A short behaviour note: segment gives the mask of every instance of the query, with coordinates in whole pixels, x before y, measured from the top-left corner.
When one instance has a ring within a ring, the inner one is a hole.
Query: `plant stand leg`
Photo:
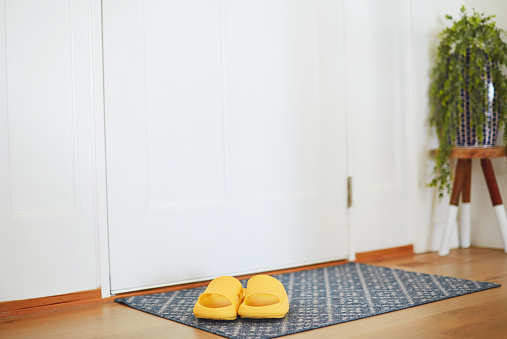
[[[498,187],[496,179],[490,159],[481,159],[481,164],[488,188],[493,206],[496,214],[500,230],[501,236],[503,242],[504,250],[507,254],[507,217],[506,213],[501,197]]]
[[[465,176],[465,170],[467,166],[466,161],[462,159],[458,159],[451,197],[447,220],[444,230],[443,236],[439,252],[438,253],[439,255],[444,256],[449,254],[450,245],[450,241],[452,229],[457,217],[460,194],[463,188]]]
[[[471,213],[470,209],[471,195],[471,179],[472,163],[472,159],[465,159],[464,174],[464,179],[462,197],[462,202],[460,206],[460,244],[461,248],[469,248],[471,244]]]

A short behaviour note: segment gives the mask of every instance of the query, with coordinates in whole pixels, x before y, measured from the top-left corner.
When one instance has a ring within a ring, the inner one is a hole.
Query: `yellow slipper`
[[[233,320],[237,318],[238,308],[244,297],[244,290],[241,283],[236,278],[228,276],[222,276],[211,281],[204,292],[200,295],[198,300],[194,306],[193,311],[195,317],[200,318],[220,320]]]
[[[282,283],[275,278],[267,275],[256,275],[249,280],[247,286],[245,298],[238,311],[239,315],[244,318],[283,318],[289,310],[289,303],[287,294]]]

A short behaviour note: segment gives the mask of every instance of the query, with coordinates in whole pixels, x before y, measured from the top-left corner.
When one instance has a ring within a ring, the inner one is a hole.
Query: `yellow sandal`
[[[267,275],[256,275],[249,280],[247,285],[246,294],[243,302],[240,306],[238,312],[239,315],[244,318],[283,318],[289,310],[289,303],[287,294],[282,283],[275,278]]]
[[[200,318],[220,320],[232,320],[237,319],[238,309],[244,298],[244,290],[241,283],[236,278],[228,276],[222,276],[211,281],[205,291],[200,295],[198,300],[194,306],[193,311],[195,317]]]

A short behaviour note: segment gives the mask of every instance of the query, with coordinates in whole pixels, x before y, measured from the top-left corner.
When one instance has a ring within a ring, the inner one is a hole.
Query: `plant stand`
[[[470,235],[471,231],[470,224],[471,179],[472,163],[473,158],[481,159],[481,165],[486,181],[492,202],[497,218],[504,247],[504,250],[507,254],[507,216],[498,187],[496,179],[490,159],[506,156],[505,147],[499,146],[486,148],[476,147],[454,147],[451,151],[450,157],[458,159],[450,201],[450,205],[440,249],[438,254],[444,256],[449,254],[449,246],[452,229],[457,217],[460,197],[462,193],[462,202],[460,208],[461,212],[460,217],[460,244],[462,248],[466,248],[470,247]]]

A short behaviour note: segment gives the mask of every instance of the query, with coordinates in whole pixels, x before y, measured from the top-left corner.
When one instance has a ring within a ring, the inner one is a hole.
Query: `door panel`
[[[105,0],[104,5],[104,52],[111,287],[113,292],[144,288],[211,278],[220,275],[263,271],[271,269],[345,258],[347,254],[345,128],[343,111],[341,45],[340,4],[333,1],[208,1]]]
[[[388,0],[381,2],[373,0],[345,1],[345,22],[346,30],[345,39],[346,53],[347,105],[347,112],[349,119],[350,166],[354,183],[354,228],[357,240],[357,252],[362,252],[408,245],[412,242],[409,226],[413,218],[409,211],[414,199],[413,186],[414,182],[411,171],[413,158],[410,151],[408,131],[413,129],[411,118],[411,84],[412,68],[410,6],[410,2],[401,0]]]
[[[93,86],[95,71],[90,50],[94,7],[86,2],[53,0],[44,2],[27,0],[18,1],[0,0],[0,236],[0,301],[28,299],[98,288],[96,253],[96,188],[94,142],[94,98]]]

